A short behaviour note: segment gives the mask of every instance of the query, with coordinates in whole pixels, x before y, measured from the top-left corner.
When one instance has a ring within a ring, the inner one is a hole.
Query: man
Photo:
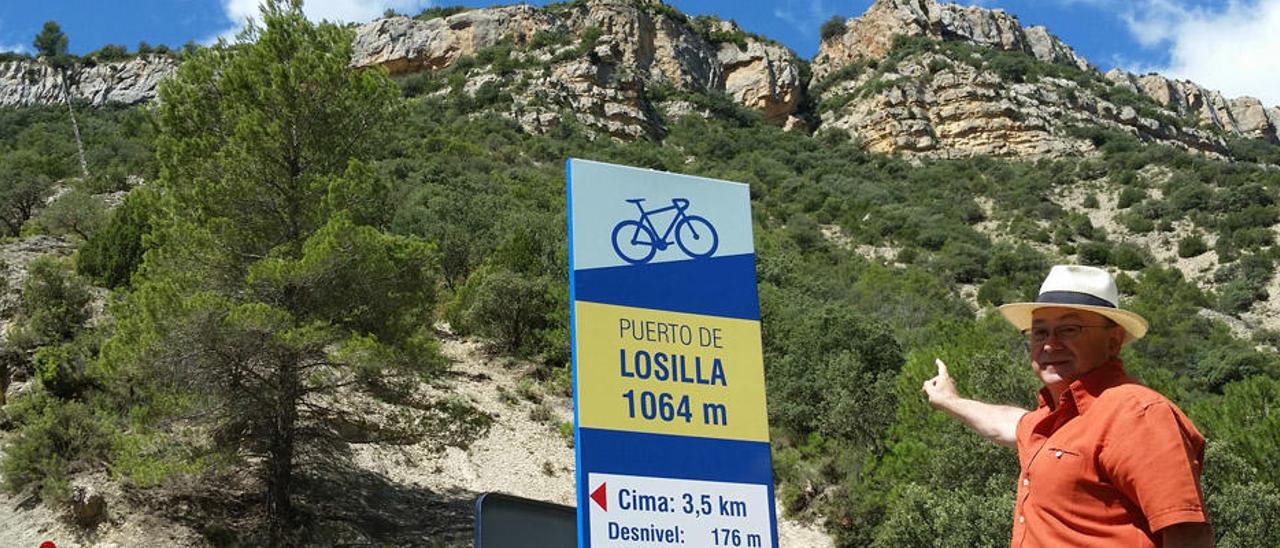
[[[1100,546],[1213,546],[1213,536],[1206,517],[1198,480],[1202,467],[1204,439],[1191,422],[1171,401],[1127,376],[1118,357],[1122,346],[1145,335],[1148,322],[1136,313],[1119,309],[1117,286],[1109,273],[1093,267],[1054,265],[1041,287],[1036,302],[1001,305],[1000,313],[1028,337],[1032,369],[1044,385],[1039,394],[1039,407],[1033,411],[960,398],[943,362],[936,360],[938,374],[922,387],[931,405],[957,418],[987,439],[1017,449],[1020,464],[1011,545],[1015,547]]]

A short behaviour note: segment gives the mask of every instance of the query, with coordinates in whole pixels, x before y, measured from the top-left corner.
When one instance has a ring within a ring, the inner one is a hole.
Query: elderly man
[[[1128,377],[1118,357],[1122,346],[1146,334],[1147,322],[1141,316],[1118,308],[1118,292],[1111,274],[1098,268],[1060,265],[1051,269],[1035,302],[1008,304],[999,308],[1005,318],[1028,337],[1032,369],[1044,385],[1034,411],[960,398],[943,362],[937,359],[938,375],[922,385],[931,405],[957,418],[990,441],[1017,449],[1021,467],[1015,504],[1011,546],[1046,547],[1068,546],[1163,547],[1213,546],[1199,485],[1205,440],[1179,408],[1163,396]]]

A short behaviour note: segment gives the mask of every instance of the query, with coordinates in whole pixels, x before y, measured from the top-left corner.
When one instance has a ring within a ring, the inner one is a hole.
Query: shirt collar
[[[1072,382],[1062,394],[1061,399],[1053,409],[1057,410],[1070,397],[1079,415],[1085,413],[1093,401],[1106,389],[1123,384],[1135,382],[1124,369],[1121,360],[1116,358],[1098,367]],[[1039,402],[1041,407],[1049,406],[1051,395],[1047,387],[1039,390]]]

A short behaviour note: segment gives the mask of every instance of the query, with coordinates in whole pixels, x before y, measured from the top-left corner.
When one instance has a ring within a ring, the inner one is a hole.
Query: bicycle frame
[[[652,214],[657,214],[673,209],[678,210],[676,214],[654,245],[659,245],[661,250],[671,243],[669,237],[674,229],[686,215],[685,211],[689,205],[689,201],[686,199],[676,198],[671,200],[673,205],[647,211],[644,210],[640,201],[633,201],[639,210],[641,214],[639,221],[644,223],[649,229],[651,233],[656,235],[659,233],[653,223],[649,216]]]

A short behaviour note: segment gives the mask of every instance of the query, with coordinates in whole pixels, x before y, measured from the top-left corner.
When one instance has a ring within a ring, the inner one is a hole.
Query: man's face
[[[1029,338],[1032,367],[1044,385],[1062,388],[1081,376],[1106,363],[1118,353],[1124,339],[1124,330],[1100,314],[1075,309],[1050,307],[1034,310],[1031,330],[1049,334],[1042,343]],[[1074,336],[1063,337],[1062,326],[1082,326]]]

